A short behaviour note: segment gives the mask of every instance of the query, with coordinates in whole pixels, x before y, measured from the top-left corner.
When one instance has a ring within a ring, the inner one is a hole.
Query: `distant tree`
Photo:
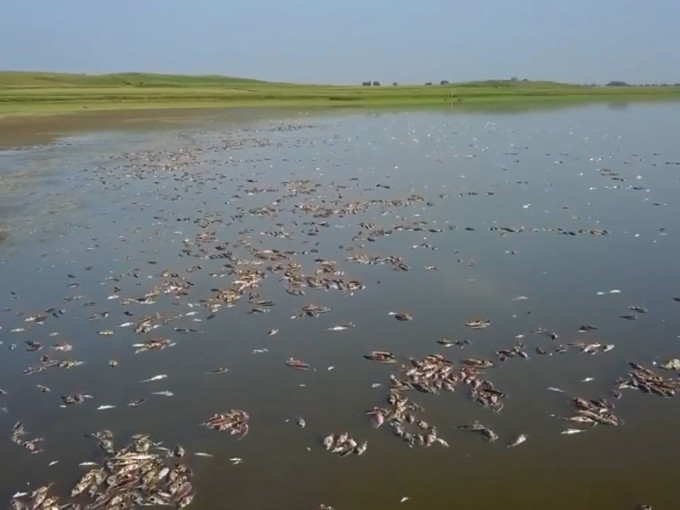
[[[392,85],[394,86],[398,86],[398,83],[397,82],[393,82]]]
[[[440,85],[444,86],[445,85],[449,85],[449,81],[447,80],[442,80],[440,83]]]
[[[432,84],[432,82],[426,82],[425,85],[427,86],[431,86]]]
[[[520,80],[516,77],[514,76],[512,77],[511,77],[510,81],[513,82],[517,82]]]
[[[620,87],[629,86],[629,84],[623,81],[610,81],[610,82],[606,84],[606,86],[611,87]]]
[[[374,86],[380,86],[380,82],[378,81],[373,81],[372,84]]]
[[[369,81],[364,81],[366,82],[362,82],[362,86],[371,86],[371,82]]]

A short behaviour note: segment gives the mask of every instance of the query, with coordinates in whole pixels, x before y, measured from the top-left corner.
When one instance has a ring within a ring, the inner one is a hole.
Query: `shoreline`
[[[488,94],[473,95],[459,94],[451,96],[433,95],[409,97],[388,95],[380,96],[359,96],[351,99],[332,97],[306,97],[288,98],[284,96],[258,99],[236,98],[213,98],[188,100],[179,98],[169,100],[160,96],[139,100],[133,96],[115,100],[81,99],[54,101],[43,99],[39,101],[5,101],[0,90],[0,122],[13,118],[24,118],[45,117],[78,113],[99,112],[169,110],[242,109],[278,109],[303,108],[336,110],[340,109],[427,108],[475,110],[494,106],[501,107],[543,105],[573,105],[591,103],[626,102],[669,102],[680,101],[680,87],[651,92],[618,92],[534,94],[521,93],[492,95]]]
[[[176,127],[192,123],[201,124],[217,121],[244,121],[262,118],[290,117],[328,113],[338,114],[365,111],[404,111],[435,110],[465,113],[505,113],[510,114],[563,109],[600,104],[618,108],[631,104],[672,103],[680,101],[680,88],[677,93],[613,94],[545,95],[541,96],[521,95],[479,96],[459,97],[457,101],[425,100],[408,102],[365,100],[343,103],[319,100],[297,101],[293,100],[176,102],[156,101],[138,102],[134,101],[102,102],[92,104],[62,103],[23,104],[20,110],[2,111],[8,106],[0,101],[0,150],[47,144],[61,137],[95,130]]]
[[[581,85],[546,81],[506,80],[432,84],[334,85],[316,85],[266,82],[219,76],[164,75],[145,73],[130,73],[99,75],[52,73],[0,72],[0,121],[8,117],[30,117],[94,111],[219,108],[316,108],[339,109],[370,108],[451,108],[476,108],[481,105],[497,105],[626,101],[680,100],[680,85],[627,85],[623,86]]]

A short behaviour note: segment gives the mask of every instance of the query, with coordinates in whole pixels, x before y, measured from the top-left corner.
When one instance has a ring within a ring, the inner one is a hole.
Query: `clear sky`
[[[0,69],[98,73],[129,71],[199,74],[220,74],[277,81],[320,83],[355,83],[367,80],[408,83],[443,80],[458,81],[515,77],[584,83],[617,80],[633,82],[680,82],[680,0],[198,0],[1,0],[0,5]]]

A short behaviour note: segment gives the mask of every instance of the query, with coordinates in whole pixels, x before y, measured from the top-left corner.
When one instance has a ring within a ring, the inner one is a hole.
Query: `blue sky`
[[[3,0],[0,15],[0,70],[36,70],[95,73],[130,71],[199,74],[220,74],[277,81],[320,83],[356,83],[367,79],[385,82],[416,83],[446,79],[453,81],[516,77],[584,83],[623,80],[631,82],[680,82],[680,0],[342,0]]]

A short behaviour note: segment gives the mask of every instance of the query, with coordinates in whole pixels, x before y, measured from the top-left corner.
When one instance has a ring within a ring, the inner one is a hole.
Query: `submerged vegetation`
[[[142,73],[126,73],[99,75],[20,72],[0,72],[0,115],[71,112],[86,110],[105,110],[141,108],[240,106],[395,106],[403,105],[450,106],[470,104],[554,101],[570,101],[622,99],[631,100],[680,98],[680,86],[634,86],[618,87],[521,80],[516,79],[453,83],[443,80],[440,85],[395,85],[387,87],[289,84],[219,76],[191,76]]]

